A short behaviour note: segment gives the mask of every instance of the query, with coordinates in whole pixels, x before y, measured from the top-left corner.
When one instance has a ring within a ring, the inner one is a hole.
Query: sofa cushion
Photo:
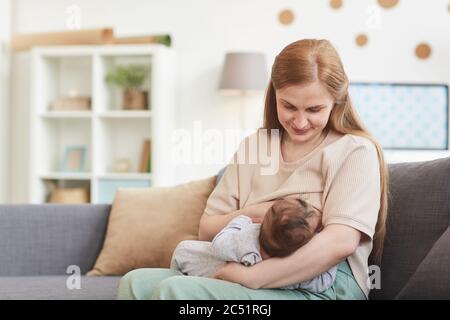
[[[90,277],[82,276],[80,279],[80,289],[68,289],[66,283],[69,275],[65,276],[39,276],[17,277],[0,277],[0,300],[112,300],[116,298],[120,277]]]
[[[450,157],[426,162],[393,164],[389,165],[390,179],[390,192],[391,192],[387,225],[387,233],[382,261],[380,268],[381,272],[381,289],[373,289],[370,294],[370,299],[394,299],[408,281],[422,261],[427,255],[434,244],[450,225]]]
[[[397,299],[450,299],[450,226],[446,231],[433,246],[429,253],[419,266],[414,274],[402,290],[397,297]]]
[[[108,275],[122,275],[134,269],[147,267],[168,268],[173,251],[179,242],[186,239],[198,239],[198,230],[200,218],[203,213],[207,200],[215,185],[216,176],[211,178],[191,182],[173,187],[143,188],[137,189],[119,189],[116,193],[109,219],[104,245],[93,269],[88,274],[89,276]]]
[[[62,205],[58,204],[22,205],[12,205],[0,205],[0,276],[65,275],[68,267],[72,265],[77,265],[83,274],[91,270],[102,247],[111,205]]]

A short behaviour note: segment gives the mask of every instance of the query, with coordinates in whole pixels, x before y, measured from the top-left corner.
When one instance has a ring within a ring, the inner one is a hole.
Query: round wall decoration
[[[287,10],[283,10],[279,15],[279,21],[284,25],[289,25],[293,22],[295,17],[294,18],[294,14],[291,10],[285,9]]]
[[[420,59],[426,59],[430,57],[432,50],[430,46],[428,44],[424,43],[420,43],[420,44],[416,46],[415,52],[416,56]]]
[[[379,5],[384,8],[387,9],[393,8],[394,7],[398,4],[399,0],[378,0]]]
[[[334,9],[338,9],[342,7],[343,3],[342,0],[331,0],[330,2],[330,6]]]
[[[363,34],[359,34],[356,38],[355,41],[358,46],[363,47],[367,44],[368,40],[368,39],[367,35]]]

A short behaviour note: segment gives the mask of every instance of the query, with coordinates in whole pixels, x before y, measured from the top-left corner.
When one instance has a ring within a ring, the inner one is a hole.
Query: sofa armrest
[[[102,247],[111,205],[74,205],[44,204],[42,205],[0,205],[0,276],[58,275],[65,274],[69,265],[76,265],[80,267],[82,275],[91,269]]]

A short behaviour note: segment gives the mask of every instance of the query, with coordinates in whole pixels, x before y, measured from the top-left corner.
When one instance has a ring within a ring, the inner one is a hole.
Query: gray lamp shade
[[[266,89],[268,79],[268,75],[264,53],[255,53],[235,52],[233,53],[226,53],[225,62],[223,67],[219,90],[224,93],[236,92],[259,91]]]

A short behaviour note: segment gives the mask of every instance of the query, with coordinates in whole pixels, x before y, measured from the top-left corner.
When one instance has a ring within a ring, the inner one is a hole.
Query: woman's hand
[[[255,216],[257,217],[251,217],[253,223],[258,224],[262,224],[262,223],[264,219],[263,217],[259,217]]]
[[[214,278],[231,282],[237,283],[248,288],[257,289],[251,282],[251,278],[250,267],[242,266],[244,265],[234,262],[229,262],[224,266],[217,271],[211,276]]]
[[[256,223],[262,222],[267,211],[272,205],[274,201],[271,201],[247,206],[241,209],[227,214],[211,215],[203,214],[200,220],[198,239],[204,241],[211,241],[231,220],[240,215],[245,215],[249,217]]]
[[[245,215],[249,216],[255,224],[256,223],[261,223],[264,219],[265,215],[270,207],[272,206],[275,201],[268,201],[262,203],[251,205],[244,208],[243,210],[245,210]]]

